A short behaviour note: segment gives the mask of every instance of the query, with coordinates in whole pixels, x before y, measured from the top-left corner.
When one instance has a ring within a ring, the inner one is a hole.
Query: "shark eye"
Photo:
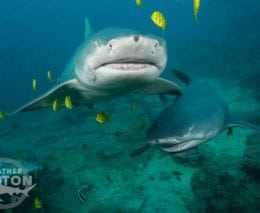
[[[181,137],[177,136],[176,135],[176,140],[178,143],[181,139]]]
[[[112,44],[110,43],[109,42],[109,47],[112,48]]]

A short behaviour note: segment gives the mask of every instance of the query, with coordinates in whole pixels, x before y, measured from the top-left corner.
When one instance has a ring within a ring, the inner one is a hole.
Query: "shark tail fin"
[[[237,127],[248,128],[253,130],[258,131],[260,132],[260,126],[257,125],[244,120],[236,116],[232,115],[233,116],[230,116],[228,127],[228,128]]]
[[[33,185],[29,187],[28,187],[21,192],[27,197],[29,196],[28,193],[38,184],[35,184]]]
[[[171,68],[172,73],[180,80],[185,84],[188,85],[190,84],[192,80],[190,76],[186,73],[180,70],[173,68]]]

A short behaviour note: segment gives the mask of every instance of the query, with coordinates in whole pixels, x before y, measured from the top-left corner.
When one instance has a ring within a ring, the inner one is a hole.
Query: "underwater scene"
[[[260,30],[259,20],[260,2],[256,0],[116,0],[112,1],[66,0],[0,0],[0,195],[0,212],[7,213],[202,213],[226,212],[260,213]]]

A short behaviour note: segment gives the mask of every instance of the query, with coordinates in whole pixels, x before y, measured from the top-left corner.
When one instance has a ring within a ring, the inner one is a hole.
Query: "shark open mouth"
[[[160,69],[158,65],[155,63],[149,60],[141,59],[123,59],[121,60],[115,60],[104,63],[97,67],[97,69],[102,67],[105,68],[113,70],[124,71],[137,71],[153,67],[157,69]]]
[[[104,64],[103,67],[104,67],[115,70],[121,70],[132,71],[136,71],[141,70],[152,66],[156,66],[151,63],[144,63],[128,62],[124,62],[122,63],[112,63]]]
[[[180,143],[177,143],[173,144],[167,143],[169,144],[160,144],[161,147],[166,149],[175,147],[177,147],[175,148],[180,147],[187,143],[188,142],[184,142]]]
[[[168,143],[160,144],[161,147],[164,151],[169,152],[179,152],[187,149],[187,147],[185,147],[189,144],[192,146],[188,148],[190,148],[196,146],[196,142],[198,144],[205,140],[204,138],[195,138],[193,139],[187,140],[182,142],[176,143]]]

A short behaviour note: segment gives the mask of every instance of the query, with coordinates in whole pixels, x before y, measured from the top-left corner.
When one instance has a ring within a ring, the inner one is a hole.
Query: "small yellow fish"
[[[131,110],[134,111],[135,111],[137,106],[137,102],[135,101],[134,100],[131,104]]]
[[[142,119],[138,122],[138,126],[140,129],[144,129],[146,126],[146,124],[144,120]]]
[[[142,0],[135,0],[136,5],[140,7],[142,6]]]
[[[32,80],[32,89],[35,91],[36,90],[37,82],[35,78]]]
[[[200,0],[194,0],[194,15],[196,23],[198,23],[198,13],[200,6]]]
[[[5,120],[7,117],[6,113],[4,111],[0,111],[0,120]]]
[[[163,31],[163,33],[166,27],[166,20],[163,14],[164,13],[162,13],[159,11],[154,11],[151,16],[151,19],[155,25],[162,29]]]
[[[71,98],[70,96],[66,96],[65,99],[64,103],[66,108],[70,109],[70,110],[74,107],[72,103]]]
[[[50,82],[54,81],[53,80],[53,76],[51,71],[47,71],[47,77]]]
[[[53,111],[56,112],[60,107],[60,105],[57,99],[55,99],[52,106]]]
[[[37,197],[34,199],[34,205],[35,209],[41,209],[43,207],[43,203],[41,199]]]
[[[109,116],[102,112],[99,112],[96,116],[96,121],[101,124],[103,124],[108,121],[110,121]]]

